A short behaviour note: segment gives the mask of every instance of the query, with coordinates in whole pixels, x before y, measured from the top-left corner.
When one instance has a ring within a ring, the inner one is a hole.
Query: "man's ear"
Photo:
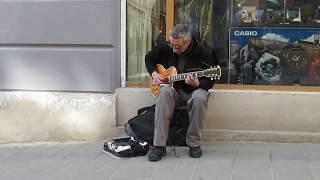
[[[190,40],[187,40],[188,45],[190,45],[192,40],[193,39],[188,39]]]

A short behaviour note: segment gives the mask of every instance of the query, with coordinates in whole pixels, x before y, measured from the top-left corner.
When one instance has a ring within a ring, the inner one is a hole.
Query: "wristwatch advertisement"
[[[229,34],[230,42],[229,48],[230,52],[229,69],[230,79],[234,79],[233,83],[244,84],[249,84],[296,85],[298,80],[300,85],[312,85],[316,82],[315,79],[319,78],[320,40],[320,28],[300,28],[260,27],[232,27]]]

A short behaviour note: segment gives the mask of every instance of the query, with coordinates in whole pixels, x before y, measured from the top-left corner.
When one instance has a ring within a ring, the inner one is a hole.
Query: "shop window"
[[[127,82],[147,82],[149,77],[144,62],[144,55],[159,42],[165,42],[168,26],[168,19],[172,19],[173,24],[186,23],[191,27],[193,36],[203,45],[214,49],[217,55],[222,68],[222,78],[217,82],[217,86],[225,84],[232,88],[236,85],[264,85],[262,86],[250,86],[259,89],[265,89],[259,87],[277,87],[292,90],[291,87],[320,86],[320,1],[307,0],[201,0],[156,0],[128,0],[127,25],[127,70]],[[168,9],[174,8],[174,13],[169,15]],[[173,8],[165,5],[169,2],[173,2]],[[249,86],[241,86],[245,88]]]
[[[164,38],[166,26],[165,20],[166,12],[165,0],[127,0],[127,81],[132,82],[145,82],[149,79],[149,75],[145,67],[144,57],[146,53],[157,43],[162,42]]]
[[[201,1],[201,3],[197,0],[175,0],[175,14],[174,18],[176,23],[180,23],[187,24],[191,27],[192,31],[193,37],[204,46],[214,49],[219,60],[223,75],[221,79],[217,83],[228,83],[228,65],[229,61],[228,54],[228,43],[229,39],[228,35],[229,23],[229,6],[228,1],[222,0],[205,0]]]

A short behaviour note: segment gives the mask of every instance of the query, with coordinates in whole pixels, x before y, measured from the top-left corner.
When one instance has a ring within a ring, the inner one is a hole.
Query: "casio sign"
[[[257,31],[235,31],[234,34],[236,36],[257,36],[258,35]]]

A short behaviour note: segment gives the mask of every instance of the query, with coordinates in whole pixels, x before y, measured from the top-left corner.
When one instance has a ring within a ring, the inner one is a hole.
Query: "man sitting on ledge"
[[[189,74],[185,80],[181,81],[175,82],[173,86],[161,86],[160,91],[156,98],[155,121],[153,147],[149,155],[149,161],[159,161],[166,153],[166,143],[168,135],[170,120],[172,119],[175,107],[183,105],[187,105],[190,122],[186,136],[186,143],[189,148],[189,155],[193,158],[200,158],[202,154],[202,151],[200,147],[202,123],[206,113],[208,104],[208,99],[209,95],[208,90],[212,88],[214,84],[214,80],[206,77],[193,77]],[[153,80],[157,85],[168,83],[168,79],[157,71],[156,65],[160,64],[166,68],[173,66],[177,69],[177,74],[208,69],[208,68],[217,64],[217,59],[212,50],[208,48],[204,48],[193,39],[191,35],[191,32],[187,25],[181,24],[177,24],[172,30],[170,35],[169,44],[171,46],[158,46],[151,50],[145,57],[145,61],[147,69]]]

